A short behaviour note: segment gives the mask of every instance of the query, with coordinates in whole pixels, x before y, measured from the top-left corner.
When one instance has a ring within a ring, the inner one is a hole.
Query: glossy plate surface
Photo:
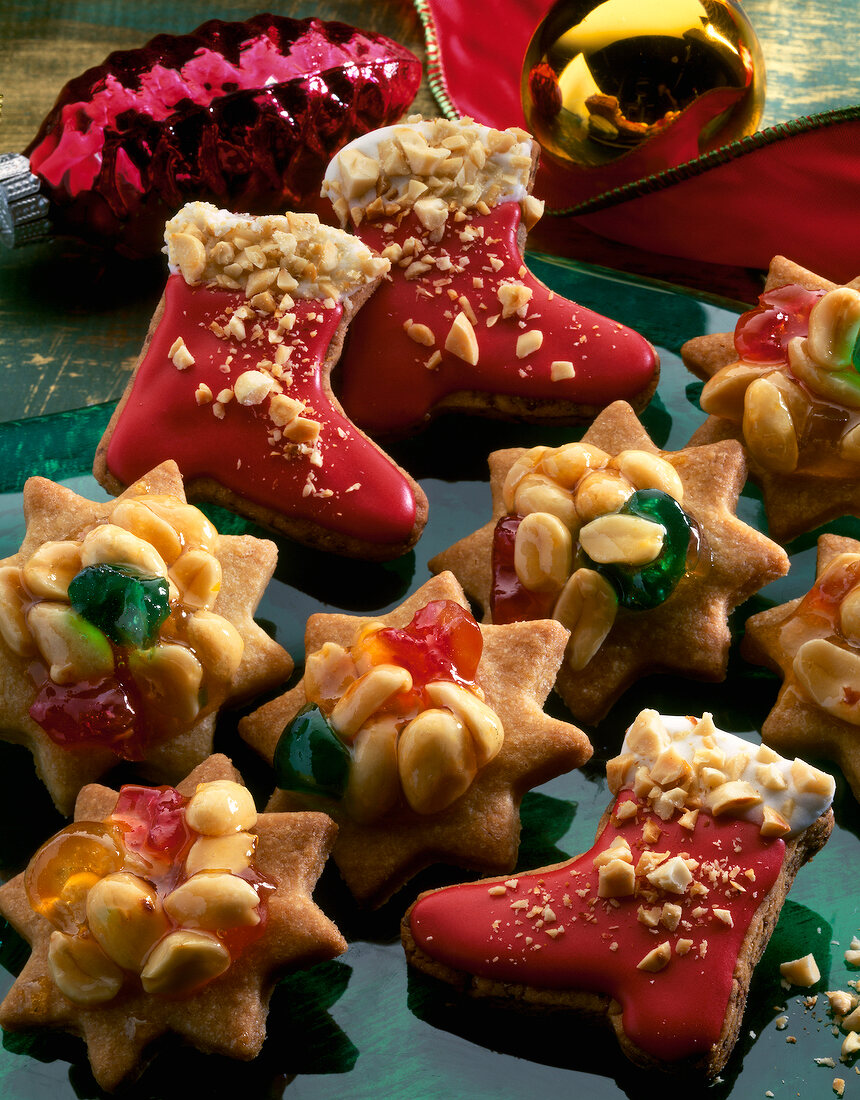
[[[119,1094],[137,1100],[185,1100],[188,1096],[427,1100],[466,1096],[489,1100],[536,1096],[641,1097],[660,1086],[629,1065],[611,1038],[586,1030],[569,1018],[528,1019],[468,1002],[407,970],[399,940],[399,918],[420,890],[458,880],[458,871],[436,867],[416,878],[380,912],[359,913],[330,867],[315,895],[351,943],[343,958],[282,980],[273,997],[266,1044],[258,1060],[246,1065],[165,1044],[139,1080]],[[846,1079],[846,1097],[859,1087],[853,1065],[839,1064],[841,1038],[833,1035],[823,990],[845,988],[860,975],[845,964],[844,951],[860,929],[860,809],[837,772],[836,829],[824,851],[801,872],[754,978],[739,1041],[721,1081],[708,1088],[685,1085],[689,1095],[749,1097],[831,1096],[834,1077]],[[281,541],[279,567],[257,614],[299,662],[306,617],[318,609],[368,613],[387,610],[428,579],[427,559],[490,518],[486,454],[503,446],[565,443],[582,433],[445,417],[393,453],[420,480],[430,500],[430,521],[416,550],[393,564],[346,562]],[[590,847],[598,820],[609,800],[603,763],[619,749],[624,729],[643,705],[669,713],[713,713],[718,726],[758,741],[758,730],[777,694],[777,678],[742,662],[733,649],[728,681],[714,686],[662,675],[640,681],[591,735],[596,754],[585,770],[560,777],[524,798],[520,870],[558,861]],[[534,255],[529,266],[556,291],[637,328],[657,346],[664,367],[658,393],[642,419],[658,446],[681,448],[703,417],[694,401],[701,387],[682,367],[677,350],[689,336],[732,329],[737,313],[685,293]],[[105,406],[0,426],[0,557],[16,552],[24,531],[19,488],[31,473],[62,480],[85,496],[105,497],[87,471],[111,409]],[[100,1098],[79,1039],[47,1033],[4,1036],[0,1052],[0,1095],[6,1100]],[[5,878],[23,868],[37,846],[64,824],[34,774],[28,752],[0,743],[0,871]],[[814,578],[815,532],[790,545],[791,573],[748,602],[732,619],[739,630],[748,614],[805,593]],[[235,736],[236,715],[223,716],[215,748],[232,756],[262,807],[272,787],[271,771]],[[823,977],[811,991],[781,988],[778,963],[812,951]],[[0,994],[27,957],[27,946],[6,928],[0,949]],[[766,530],[758,495],[748,487],[738,510],[745,521]],[[256,530],[222,511],[211,510],[222,531]],[[826,528],[860,538],[860,522],[850,518]],[[550,712],[567,718],[563,704],[551,695]],[[774,1023],[781,1015],[789,1018],[782,1031]]]

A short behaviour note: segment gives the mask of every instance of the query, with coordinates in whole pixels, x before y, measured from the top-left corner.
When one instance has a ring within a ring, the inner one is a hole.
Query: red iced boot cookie
[[[542,213],[542,205],[529,194],[537,159],[537,145],[526,132],[513,128],[501,132],[472,122],[435,119],[382,128],[349,143],[330,164],[323,186],[344,226],[351,220],[362,240],[392,262],[392,272],[354,325],[342,369],[342,399],[351,417],[367,431],[402,434],[444,408],[512,419],[570,422],[589,420],[613,400],[623,398],[641,410],[653,394],[658,376],[658,359],[649,343],[633,331],[554,294],[525,268],[523,254],[526,232]]]
[[[306,213],[252,218],[198,203],[185,206],[166,228],[165,237],[172,271],[135,372],[97,451],[94,475],[114,493],[168,457],[178,462],[190,497],[215,501],[302,542],[356,557],[386,560],[404,552],[417,540],[426,520],[426,498],[418,485],[349,421],[331,393],[328,376],[340,353],[347,325],[389,266],[356,239]]]
[[[628,730],[620,755],[606,764],[614,801],[603,815],[592,849],[563,863],[526,873],[423,893],[404,918],[401,932],[409,963],[473,995],[497,998],[516,1008],[565,1010],[590,1020],[606,1017],[627,1057],[649,1068],[700,1070],[712,1078],[723,1069],[737,1040],[752,971],[765,947],[797,870],[824,845],[832,828],[833,778],[798,759],[791,761],[715,728],[710,717],[664,717],[645,709]]]

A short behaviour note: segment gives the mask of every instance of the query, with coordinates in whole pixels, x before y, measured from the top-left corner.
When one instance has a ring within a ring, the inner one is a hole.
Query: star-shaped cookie
[[[860,639],[856,614],[860,576],[860,541],[826,533],[818,539],[816,582],[805,596],[753,615],[747,622],[741,652],[746,660],[767,666],[784,679],[775,704],[762,727],[762,738],[776,749],[819,756],[835,761],[844,773],[856,797],[860,799]]]
[[[687,367],[706,382],[701,405],[711,415],[690,440],[694,444],[730,438],[742,441],[750,452],[750,474],[762,491],[770,535],[782,543],[844,514],[860,515],[860,452],[854,450],[851,429],[858,421],[860,390],[852,383],[857,371],[851,361],[857,330],[860,278],[846,285],[841,294],[852,302],[839,301],[830,322],[820,321],[818,342],[811,334],[810,312],[819,297],[838,288],[833,283],[779,255],[771,263],[759,308],[741,318],[740,329],[748,328],[737,348],[733,333],[699,336],[685,343],[680,351]]]
[[[26,745],[32,751],[38,772],[60,812],[69,814],[80,787],[99,778],[122,758],[140,760],[147,773],[161,781],[175,781],[210,754],[218,707],[279,684],[292,668],[291,657],[253,621],[254,612],[276,564],[277,552],[273,543],[250,536],[221,536],[199,510],[186,503],[180,471],[167,461],[130,485],[118,499],[107,502],[93,502],[62,486],[35,476],[24,487],[25,537],[18,553],[0,562],[0,729],[5,740]],[[150,636],[110,641],[102,631],[116,626],[117,609],[83,613],[97,620],[96,626],[72,609],[68,587],[76,575],[83,578],[88,566],[95,575],[83,597],[93,602],[106,569],[120,585],[114,566],[161,575],[171,611]],[[36,706],[43,722],[33,719]]]
[[[23,873],[0,889],[0,911],[32,946],[31,956],[0,1008],[0,1023],[9,1030],[46,1026],[68,1030],[85,1039],[93,1072],[101,1087],[112,1091],[135,1070],[156,1038],[172,1031],[203,1051],[247,1060],[255,1057],[264,1041],[269,1000],[277,974],[336,956],[346,950],[346,944],[335,926],[314,904],[311,893],[327,857],[336,829],[328,817],[317,813],[261,814],[249,830],[256,838],[252,865],[275,889],[268,894],[266,922],[262,936],[246,946],[225,972],[188,996],[163,996],[144,992],[137,977],[126,973],[118,994],[104,1003],[91,1005],[75,1004],[59,991],[51,975],[48,950],[54,926],[30,906]],[[117,805],[117,793],[98,784],[82,789],[75,808],[75,822],[102,822],[110,816]],[[196,768],[176,787],[180,794],[190,799],[200,784],[229,780],[241,784],[241,778],[225,756],[212,756]]]
[[[373,255],[359,240],[306,214],[254,217],[231,214],[203,202],[185,206],[165,229],[171,273],[133,374],[95,455],[94,475],[110,492],[119,492],[149,468],[166,459],[174,459],[182,471],[190,499],[212,500],[300,542],[354,557],[383,560],[401,555],[417,540],[427,519],[427,499],[417,483],[349,420],[331,391],[329,376],[340,354],[347,327],[388,268],[388,261]]]
[[[433,782],[434,769],[447,768],[446,748],[437,755],[415,752],[416,739],[400,721],[391,749],[395,788],[378,815],[363,802],[357,813],[351,787],[343,800],[293,791],[278,790],[268,805],[270,810],[323,808],[340,826],[333,857],[347,885],[359,902],[379,906],[420,869],[440,861],[472,869],[511,870],[515,864],[520,834],[518,807],[525,791],[585,762],[592,753],[588,739],[578,728],[544,714],[542,704],[551,689],[568,635],[558,623],[543,621],[500,627],[475,624],[461,588],[450,573],[430,579],[394,610],[374,620],[339,614],[315,614],[309,619],[305,636],[308,661],[304,679],[290,691],[240,722],[241,736],[268,760],[275,759],[281,735],[308,702],[309,668],[316,684],[330,675],[320,671],[320,653],[341,662],[374,622],[371,639],[384,637],[377,629],[409,632],[411,624],[426,613],[422,609],[443,607],[442,617],[457,622],[456,632],[465,632],[472,657],[480,653],[476,671],[466,674],[437,672],[429,677],[448,681],[439,685],[420,675],[422,643],[414,663],[401,654],[401,660],[416,672],[407,682],[430,693],[438,687],[444,698],[433,695],[435,709],[423,710],[450,733],[460,724],[470,735],[483,726],[488,740],[449,753],[459,757],[452,782],[459,783],[461,766],[466,772],[466,789],[455,785],[441,807],[422,804],[417,810],[404,794],[407,781],[419,789]],[[353,742],[351,769],[358,773],[367,743],[360,740],[377,716],[372,713]],[[391,710],[427,707],[406,693],[381,704]],[[379,771],[367,785],[378,799],[391,790]],[[344,682],[354,679],[354,671],[336,687],[343,707]],[[333,694],[324,709],[334,723],[339,710],[330,711]],[[403,644],[416,654],[409,638]],[[435,662],[439,647],[427,659]]]
[[[604,639],[583,667],[572,668],[572,648],[560,671],[556,687],[578,721],[597,722],[604,717],[614,702],[636,679],[653,672],[673,672],[713,681],[724,679],[731,638],[727,619],[730,611],[766,583],[788,572],[788,558],[782,549],[736,517],[737,498],[747,476],[742,446],[730,440],[665,453],[655,446],[628,404],[617,401],[600,415],[582,438],[582,443],[630,471],[631,484],[624,490],[629,495],[632,487],[653,486],[648,456],[660,457],[674,469],[663,480],[678,493],[676,475],[682,488],[681,507],[694,522],[701,538],[699,556],[663,603],[641,610],[619,606],[616,617],[606,619]],[[518,448],[495,452],[489,457],[493,506],[492,521],[430,560],[432,570],[450,569],[485,611],[486,621],[491,621],[494,531],[510,510],[505,501],[505,482],[517,462],[539,461],[545,449],[537,448],[530,453]],[[582,515],[571,502],[571,492],[550,485],[546,496],[547,475],[538,473],[537,497],[532,497],[539,511],[556,507],[573,533],[574,548]],[[610,492],[604,512],[612,512],[622,504],[624,493],[612,504],[619,470],[611,471]],[[556,593],[551,592],[544,614],[552,611]],[[624,456],[645,454],[629,466]],[[588,517],[593,514],[593,494],[589,490]],[[577,623],[573,622],[572,647],[576,641]],[[585,476],[597,477],[585,467]]]

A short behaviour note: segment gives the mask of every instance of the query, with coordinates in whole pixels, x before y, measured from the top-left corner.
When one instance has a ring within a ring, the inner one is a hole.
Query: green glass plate
[[[656,1084],[630,1066],[607,1034],[586,1030],[567,1016],[531,1019],[466,1001],[407,969],[399,941],[399,917],[420,890],[462,878],[456,870],[437,866],[418,877],[373,915],[356,910],[333,869],[326,870],[315,896],[351,942],[343,958],[283,979],[275,990],[264,1051],[252,1064],[236,1063],[165,1042],[137,1082],[121,1092],[134,1100],[187,1100],[188,1096],[325,1098],[522,1100],[524,1096],[584,1095],[593,1098],[646,1095]],[[839,1064],[841,1037],[834,1036],[823,995],[813,1006],[809,994],[845,986],[860,975],[846,966],[843,953],[860,927],[860,903],[854,870],[860,865],[860,809],[837,773],[836,830],[822,854],[802,870],[753,981],[739,1042],[720,1082],[686,1091],[715,1097],[832,1096],[832,1079],[842,1076],[856,1092],[855,1068]],[[445,416],[394,454],[420,480],[430,500],[430,524],[414,552],[388,565],[347,562],[282,541],[276,576],[257,613],[296,659],[301,661],[304,624],[310,612],[332,609],[364,614],[391,608],[428,578],[427,560],[491,516],[485,456],[497,447],[563,443],[578,433],[471,420],[467,424]],[[624,729],[643,705],[674,714],[712,711],[718,726],[758,739],[757,731],[775,698],[778,684],[774,676],[742,663],[734,649],[727,682],[715,686],[666,676],[644,679],[626,694],[592,736],[596,755],[585,769],[558,778],[525,797],[519,870],[545,865],[590,847],[599,818],[609,799],[603,764],[618,751]],[[676,353],[685,338],[733,328],[737,313],[720,303],[535,254],[529,264],[554,290],[635,327],[657,346],[664,366],[658,393],[642,419],[658,446],[679,449],[703,418],[695,401],[701,386],[685,372]],[[0,557],[15,552],[24,531],[19,492],[25,478],[36,473],[62,480],[86,496],[105,497],[88,473],[93,452],[112,408],[98,407],[0,426]],[[99,1098],[81,1040],[47,1031],[31,1035],[5,1035],[0,1053],[0,1095],[5,1100]],[[0,869],[5,877],[23,868],[36,847],[63,824],[34,775],[30,755],[22,749],[1,744]],[[739,631],[747,614],[806,592],[814,576],[815,533],[791,544],[791,573],[752,599],[732,618]],[[262,806],[272,789],[271,771],[235,736],[236,714],[220,720],[215,747],[231,755]],[[778,963],[812,951],[823,977],[812,991],[787,991],[780,986]],[[0,949],[2,993],[27,958],[28,947],[7,928]],[[759,497],[748,488],[738,510],[744,520],[765,530]],[[209,509],[222,531],[258,530],[223,511]],[[860,537],[860,524],[852,519],[829,525],[829,529]],[[553,695],[548,708],[559,717],[570,717]]]

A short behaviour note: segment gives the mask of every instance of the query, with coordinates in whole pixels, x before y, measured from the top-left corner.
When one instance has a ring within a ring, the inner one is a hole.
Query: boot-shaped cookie
[[[165,238],[172,271],[133,376],[96,454],[95,475],[111,491],[118,491],[167,457],[178,462],[191,498],[213,500],[302,542],[357,557],[384,559],[400,555],[416,541],[426,521],[426,499],[419,486],[346,418],[329,387],[329,374],[340,353],[346,327],[388,268],[388,261],[373,256],[359,240],[306,214],[251,218],[198,202],[184,207],[166,227]]]
[[[654,392],[659,364],[652,345],[635,332],[553,293],[527,270],[523,258],[526,232],[539,218],[543,205],[529,194],[537,162],[537,144],[521,129],[498,131],[472,122],[435,119],[381,128],[350,143],[332,160],[322,187],[344,226],[351,222],[365,243],[391,261],[391,273],[353,326],[342,365],[342,400],[351,417],[366,430],[386,434],[401,434],[424,422],[435,410],[454,409],[511,419],[571,422],[590,420],[602,408],[621,397],[641,410]]]
[[[645,709],[628,730],[620,755],[606,764],[614,801],[602,817],[593,848],[574,859],[529,873],[444,888],[421,895],[403,920],[403,939],[409,961],[417,968],[475,995],[499,998],[512,1006],[564,1010],[592,1021],[606,1015],[625,1054],[638,1064],[666,1069],[695,1069],[713,1077],[723,1069],[737,1038],[752,971],[766,944],[798,868],[821,848],[832,830],[833,778],[798,759],[791,761],[715,728],[710,717],[664,717]]]

